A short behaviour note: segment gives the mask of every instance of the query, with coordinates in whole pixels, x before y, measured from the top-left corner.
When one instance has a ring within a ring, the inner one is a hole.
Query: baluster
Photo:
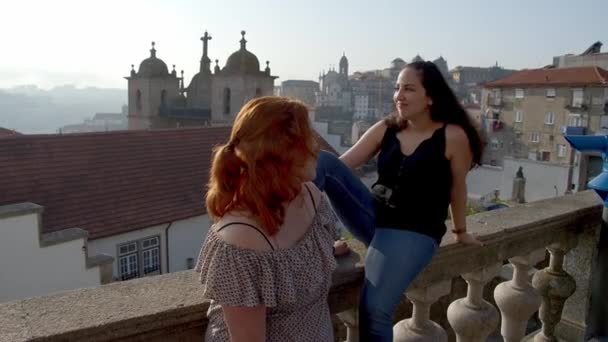
[[[451,290],[451,280],[447,280],[422,288],[417,288],[407,291],[406,296],[413,304],[413,311],[412,318],[403,320],[397,323],[393,328],[394,335],[393,342],[410,342],[414,341],[419,342],[440,342],[447,341],[447,335],[444,329],[436,323],[430,320],[430,306],[443,296],[449,294]]]
[[[546,268],[535,273],[532,283],[533,287],[539,292],[542,297],[542,303],[540,307],[540,319],[542,322],[542,328],[540,333],[535,336],[534,342],[557,342],[558,340],[555,334],[555,329],[560,320],[565,301],[576,291],[576,283],[572,276],[565,272],[563,268],[564,256],[570,250],[575,247],[577,241],[573,240],[557,243],[552,245],[547,248],[550,254],[550,265]]]
[[[502,264],[498,263],[477,271],[465,274],[461,277],[468,283],[467,297],[456,300],[449,305],[447,313],[448,320],[454,331],[458,342],[479,342],[483,341],[498,327],[499,315],[497,309],[492,305],[483,299],[483,289],[485,284],[497,276],[500,272]]]
[[[505,342],[519,342],[524,338],[528,321],[534,312],[536,312],[541,304],[541,296],[531,285],[529,273],[530,269],[537,263],[543,260],[545,256],[545,250],[542,249],[525,256],[518,256],[508,259],[513,267],[513,276],[511,280],[501,283],[495,288],[494,297],[500,310],[502,319],[501,324],[501,333]]]

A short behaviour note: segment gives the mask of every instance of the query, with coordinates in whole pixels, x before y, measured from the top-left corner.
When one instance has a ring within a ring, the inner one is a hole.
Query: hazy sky
[[[409,61],[416,53],[429,60],[443,55],[451,68],[458,65],[489,66],[497,62],[506,68],[525,68],[538,67],[551,63],[553,56],[568,53],[580,53],[598,39],[607,44],[603,51],[608,51],[608,0],[516,0],[502,1],[480,0],[439,1],[431,0],[367,0],[314,0],[302,1],[256,0],[192,1],[128,0],[80,1],[62,0],[1,0],[0,23],[0,87],[29,83],[45,87],[69,83],[94,86],[127,88],[123,77],[129,74],[131,64],[138,66],[141,60],[149,56],[150,42],[156,41],[157,55],[169,65],[176,64],[178,71],[184,69],[187,83],[198,70],[203,45],[199,39],[206,29],[213,37],[209,49],[211,60],[219,59],[222,67],[230,54],[238,49],[241,29],[247,31],[248,49],[257,55],[262,65],[269,59],[273,75],[281,76],[276,83],[289,79],[316,79],[321,70],[337,63],[344,50],[349,59],[351,71],[384,68],[397,56]]]

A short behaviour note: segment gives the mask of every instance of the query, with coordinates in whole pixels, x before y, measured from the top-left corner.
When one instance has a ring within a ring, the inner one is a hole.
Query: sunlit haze
[[[23,84],[34,84],[44,88],[65,84],[106,87],[127,88],[124,78],[129,72],[130,66],[149,56],[150,42],[155,41],[159,57],[170,67],[175,64],[178,71],[183,69],[187,80],[197,73],[202,50],[200,38],[206,29],[213,38],[208,49],[211,60],[219,59],[222,67],[228,56],[239,47],[240,31],[247,30],[248,49],[257,55],[262,63],[269,59],[273,75],[279,75],[278,83],[288,79],[316,79],[320,71],[336,65],[343,52],[349,57],[351,71],[385,68],[395,56],[408,60],[417,54],[430,59],[443,55],[451,69],[457,65],[480,66],[500,65],[512,69],[539,67],[550,63],[553,56],[568,53],[579,53],[596,40],[608,40],[608,27],[605,23],[608,2],[600,0],[571,1],[559,0],[491,2],[478,0],[454,1],[323,1],[291,2],[267,0],[257,1],[234,0],[222,2],[200,1],[125,1],[109,0],[101,2],[61,0],[53,1],[4,1],[0,17],[0,29],[3,33],[0,72],[0,88]]]

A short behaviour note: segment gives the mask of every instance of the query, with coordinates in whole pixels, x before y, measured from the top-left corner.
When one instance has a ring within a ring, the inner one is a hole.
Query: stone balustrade
[[[577,262],[591,259],[601,220],[601,204],[593,192],[584,192],[564,197],[521,205],[516,207],[474,215],[467,218],[469,229],[478,234],[485,246],[467,246],[455,243],[450,236],[446,236],[438,253],[405,293],[413,308],[411,317],[403,317],[394,327],[395,341],[447,341],[450,337],[458,341],[484,341],[500,327],[500,333],[506,342],[530,339],[536,341],[579,340],[585,313],[580,310],[588,307],[589,282],[579,274],[587,274],[592,268],[589,262]],[[0,341],[169,341],[200,341],[207,322],[205,318],[208,302],[200,296],[199,282],[193,272],[174,273],[0,304]],[[365,252],[363,246],[353,241],[354,254],[342,259],[334,275],[329,300],[331,311],[345,326],[344,340],[358,342],[357,315],[358,294],[363,275],[362,256]],[[455,285],[461,278],[466,282],[466,294],[441,308],[450,324],[432,322],[433,306],[437,307],[441,299],[454,294]],[[527,322],[537,310],[542,324],[540,331],[526,337]],[[510,268],[513,275],[488,292],[488,286]],[[549,266],[531,275],[531,270],[541,261],[546,259],[547,250],[549,254]]]

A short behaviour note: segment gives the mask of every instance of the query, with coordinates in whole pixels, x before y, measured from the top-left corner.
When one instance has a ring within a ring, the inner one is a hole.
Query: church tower
[[[271,75],[271,71],[268,60],[266,63],[266,68],[261,71],[259,60],[252,52],[248,51],[246,46],[245,31],[241,31],[240,49],[233,53],[227,60],[225,67],[217,71],[213,76],[212,99],[212,123],[228,123],[233,121],[236,114],[247,101],[254,97],[261,96],[272,95],[274,91],[274,81],[277,77]]]
[[[192,79],[187,89],[186,90],[189,108],[194,108],[207,110],[211,110],[212,77],[211,68],[211,60],[208,55],[208,43],[212,38],[205,30],[203,37],[200,38],[203,43],[203,51],[199,71]]]
[[[348,60],[345,55],[345,53],[343,53],[343,55],[341,58],[339,62],[339,74],[342,75],[348,76],[349,66]]]
[[[128,81],[128,111],[129,129],[146,129],[151,127],[154,121],[162,115],[162,110],[180,96],[180,79],[177,75],[174,67],[170,74],[167,65],[160,59],[156,55],[155,43],[153,42],[150,51],[150,57],[146,58],[140,63],[138,71],[136,72],[133,65],[129,76],[125,77]]]

